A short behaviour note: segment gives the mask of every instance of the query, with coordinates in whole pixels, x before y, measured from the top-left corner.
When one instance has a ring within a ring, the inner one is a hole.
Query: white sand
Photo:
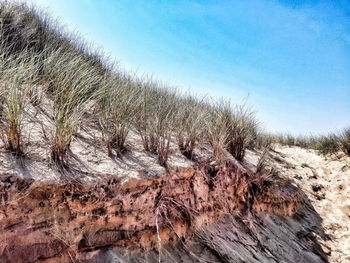
[[[271,151],[268,160],[269,169],[274,168],[272,172],[276,172],[281,176],[286,176],[294,179],[297,185],[306,193],[315,209],[319,214],[323,220],[322,225],[326,234],[330,236],[330,240],[324,242],[320,241],[324,251],[330,253],[329,258],[330,262],[350,262],[350,158],[344,155],[339,157],[334,156],[326,158],[320,155],[315,150],[302,149],[298,147],[289,147],[275,146],[275,152]]]

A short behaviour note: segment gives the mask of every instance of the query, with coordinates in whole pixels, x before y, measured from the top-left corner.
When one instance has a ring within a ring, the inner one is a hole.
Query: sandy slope
[[[323,220],[322,224],[325,231],[330,239],[324,242],[320,241],[324,250],[328,252],[330,262],[350,262],[350,158],[345,156],[338,157],[334,156],[325,158],[313,150],[302,149],[297,147],[288,147],[276,146],[274,151],[270,152],[268,159],[268,165],[272,175],[276,174],[293,178],[296,182],[308,196],[316,210]]]
[[[15,157],[6,150],[2,138],[0,138],[0,173],[15,172],[18,176],[26,178],[31,178],[37,181],[43,181],[50,182],[68,178],[76,174],[78,179],[87,183],[92,183],[99,180],[104,176],[113,175],[132,177],[136,178],[140,177],[160,175],[165,173],[165,168],[158,164],[157,155],[144,151],[141,139],[135,130],[130,130],[126,142],[126,151],[121,158],[116,157],[112,158],[108,157],[107,149],[97,117],[90,112],[85,114],[83,119],[84,125],[74,133],[70,149],[67,158],[68,166],[72,172],[68,172],[62,175],[62,172],[57,172],[56,166],[52,165],[50,158],[50,150],[52,139],[54,136],[55,126],[53,120],[52,101],[45,97],[42,103],[42,107],[39,112],[32,105],[28,105],[23,115],[22,126],[22,141],[25,158]],[[175,138],[170,142],[171,155],[168,162],[170,167],[189,167],[194,164],[181,154],[176,143]],[[35,118],[31,117],[34,115],[38,116]]]
[[[323,219],[323,228],[330,238],[326,242],[319,240],[328,254],[331,262],[350,262],[350,157],[335,158],[324,158],[312,150],[308,150],[295,147],[288,147],[276,146],[274,151],[269,152],[267,160],[267,169],[272,177],[275,174],[293,179],[308,196],[316,210]],[[101,179],[102,175],[112,174],[121,176],[138,177],[161,174],[165,172],[164,168],[157,164],[157,157],[144,151],[139,137],[135,132],[131,131],[126,142],[128,150],[121,159],[108,157],[106,147],[99,129],[94,120],[90,120],[88,128],[80,129],[75,135],[71,146],[70,165],[74,171],[80,171],[79,176],[84,175],[87,182]],[[46,181],[57,181],[63,176],[51,167],[49,160],[50,140],[53,127],[51,111],[39,113],[41,122],[32,120],[28,117],[33,109],[29,108],[25,115],[25,124],[23,128],[26,158],[15,158],[5,150],[0,139],[0,173],[5,174],[11,172],[23,177]],[[181,155],[176,144],[171,142],[172,155],[168,163],[173,167],[187,167],[194,164]],[[254,166],[257,162],[260,154],[249,151],[246,160],[247,167]],[[212,153],[205,147],[198,147],[197,154],[206,156]],[[88,116],[85,121],[89,120],[91,116]],[[50,109],[49,104],[46,108]]]

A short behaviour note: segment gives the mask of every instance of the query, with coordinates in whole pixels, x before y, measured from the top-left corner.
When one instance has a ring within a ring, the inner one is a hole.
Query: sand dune
[[[319,241],[322,245],[325,252],[329,254],[329,258],[330,262],[350,262],[350,158],[346,156],[338,156],[324,157],[320,155],[314,150],[304,149],[297,147],[276,146],[274,151],[270,152],[267,160],[268,168],[272,174],[278,174],[279,176],[293,178],[295,182],[308,196],[312,204],[323,220],[322,225],[326,233],[330,238],[326,241]]]

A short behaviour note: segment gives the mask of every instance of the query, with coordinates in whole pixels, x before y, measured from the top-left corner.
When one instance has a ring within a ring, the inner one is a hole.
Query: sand
[[[126,151],[120,158],[116,156],[112,158],[108,156],[107,146],[101,131],[97,117],[91,112],[86,113],[82,120],[82,125],[73,135],[70,150],[67,154],[67,166],[69,170],[66,173],[58,172],[56,167],[52,162],[50,158],[50,148],[55,129],[52,110],[52,102],[47,98],[43,99],[40,112],[29,103],[23,115],[22,126],[22,141],[25,157],[16,157],[7,151],[2,140],[0,138],[0,175],[8,172],[15,173],[20,177],[29,178],[39,181],[48,182],[64,180],[75,174],[75,179],[85,183],[94,183],[98,181],[103,177],[115,176],[118,177],[137,178],[147,176],[159,176],[165,173],[166,169],[158,164],[158,156],[144,150],[140,136],[134,129],[130,129],[129,133],[126,140]],[[170,148],[171,154],[168,161],[169,168],[181,168],[193,166],[193,162],[182,155],[177,146],[175,138],[173,138],[170,144]]]
[[[298,186],[306,193],[312,204],[323,220],[322,225],[325,232],[330,238],[326,241],[319,240],[325,252],[329,254],[329,262],[350,262],[350,158],[343,155],[325,157],[317,153],[317,151],[295,147],[277,146],[269,154],[267,158],[267,168],[271,175],[275,174],[293,179]],[[250,154],[250,159],[254,158],[254,154]]]

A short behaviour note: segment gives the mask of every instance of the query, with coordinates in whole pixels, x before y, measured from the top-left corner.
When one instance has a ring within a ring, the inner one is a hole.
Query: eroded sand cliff
[[[327,240],[321,226],[322,220],[314,209],[306,195],[288,179],[279,177],[273,178],[243,167],[233,160],[229,160],[225,165],[217,166],[203,164],[171,171],[160,177],[128,180],[124,182],[122,178],[108,178],[92,185],[82,184],[75,181],[48,183],[20,178],[13,174],[1,174],[0,237],[0,257],[3,262],[137,262],[327,262],[327,257],[319,243],[319,239]]]

